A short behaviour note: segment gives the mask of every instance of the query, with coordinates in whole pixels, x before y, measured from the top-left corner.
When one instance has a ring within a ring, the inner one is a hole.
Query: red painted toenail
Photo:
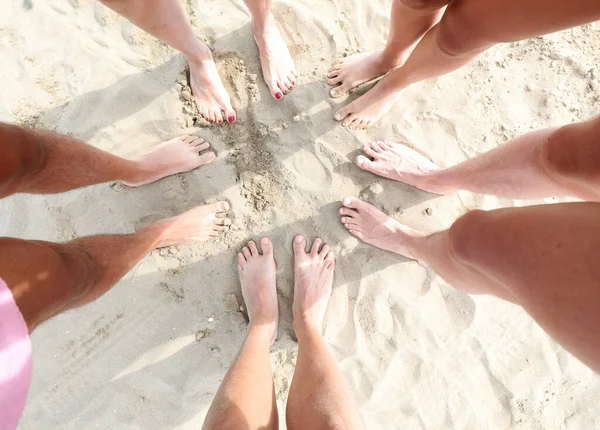
[[[283,94],[278,92],[278,93],[275,94],[275,98],[278,100],[280,100],[283,96]]]
[[[228,119],[229,123],[234,123],[236,120],[235,116],[229,116]]]

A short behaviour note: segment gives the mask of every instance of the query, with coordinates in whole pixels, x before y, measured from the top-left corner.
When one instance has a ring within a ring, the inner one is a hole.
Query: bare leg
[[[259,50],[262,69],[265,81],[275,99],[279,100],[293,88],[296,83],[297,77],[297,72],[289,51],[278,29],[271,11],[272,5],[272,0],[244,0],[252,16],[252,30]]]
[[[236,121],[236,115],[231,105],[230,98],[226,91],[218,74],[214,60],[209,48],[197,38],[185,16],[178,0],[99,0],[104,4],[125,17],[140,28],[168,44],[185,55],[189,63],[190,69],[190,84],[200,114],[209,121],[221,123],[225,119],[231,123]]]
[[[600,260],[596,251],[600,245],[600,229],[597,220],[600,215],[600,204],[584,202],[501,209],[488,212],[471,211],[455,222],[450,229],[430,236],[407,234],[404,226],[366,203],[347,197],[341,211],[344,224],[351,225],[353,233],[365,242],[418,259],[430,265],[453,286],[470,293],[490,294],[519,304],[560,344],[596,371],[600,371],[600,315],[597,311],[600,305]],[[372,228],[375,223],[385,228],[377,230]]]
[[[276,284],[276,264],[274,258],[272,241],[264,237],[261,241],[262,255],[258,250],[257,245],[251,240],[238,256],[238,266],[244,299],[247,307],[250,321],[247,337],[238,356],[232,364],[219,389],[208,412],[203,429],[235,430],[240,429],[278,429],[278,415],[270,362],[269,350],[277,335],[278,315],[278,306]]]
[[[65,244],[4,238],[0,238],[0,276],[8,285],[31,332],[35,327],[52,317],[69,309],[87,304],[99,297],[107,291],[151,250],[162,247],[194,241],[202,241],[216,235],[231,222],[227,219],[218,219],[216,215],[229,209],[229,205],[225,201],[210,205],[202,206],[175,217],[152,223],[135,234],[96,236],[81,238]]]
[[[403,145],[385,142],[373,142],[362,149],[373,160],[360,155],[355,162],[359,167],[388,178],[398,180],[431,192],[445,194],[461,189],[512,198],[531,199],[555,196],[574,196],[587,200],[600,201],[600,172],[597,168],[600,162],[600,148],[596,142],[600,133],[600,116],[590,121],[568,125],[560,128],[536,131],[517,138],[486,153],[452,167],[442,169],[413,150]]]
[[[335,113],[334,118],[345,126],[364,129],[375,123],[394,105],[403,89],[414,83],[451,72],[468,63],[480,53],[497,43],[511,42],[545,34],[594,21],[600,18],[600,4],[593,0],[576,0],[567,3],[550,0],[455,0],[447,8],[441,21],[427,32],[403,66],[394,69],[387,75],[369,92]]]
[[[337,61],[330,70],[328,76],[328,85],[333,87],[329,93],[331,97],[336,98],[345,95],[349,90],[386,74],[395,68],[404,64],[414,46],[432,26],[438,23],[449,0],[394,0],[391,9],[390,30],[385,48],[380,51],[356,54]]]
[[[0,198],[17,192],[41,194],[61,192],[88,185],[117,180],[131,186],[143,185],[173,174],[189,171],[211,162],[216,158],[214,152],[208,150],[210,145],[202,139],[195,136],[184,136],[165,142],[138,160],[126,160],[95,148],[69,137],[45,131],[26,129],[0,122]]]
[[[322,336],[323,323],[328,302],[331,295],[335,264],[335,258],[328,245],[322,243],[321,239],[315,239],[310,253],[305,252],[306,242],[303,236],[295,236],[293,247],[295,256],[294,269],[295,280],[293,309],[294,329],[297,336],[299,345],[297,363],[289,394],[286,415],[288,428],[292,430],[299,429],[363,429],[365,426],[355,401],[344,383],[343,377]]]

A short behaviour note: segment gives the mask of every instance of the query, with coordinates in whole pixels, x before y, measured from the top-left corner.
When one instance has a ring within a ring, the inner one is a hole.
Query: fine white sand
[[[583,120],[595,114],[599,103],[600,26],[596,24],[493,49],[457,73],[410,87],[392,113],[369,132],[344,130],[331,119],[335,105],[327,96],[326,71],[338,56],[383,46],[387,32],[390,1],[277,1],[274,12],[300,72],[297,88],[280,103],[273,100],[263,82],[246,10],[240,0],[185,2],[198,35],[210,43],[240,119],[235,126],[212,126],[193,120],[177,81],[187,65],[182,56],[92,0],[4,0],[0,12],[0,120],[70,134],[94,146],[127,157],[139,156],[165,139],[191,132],[211,140],[220,157],[212,165],[135,190],[116,184],[104,184],[53,196],[15,196],[0,202],[0,235],[58,241],[94,234],[131,232],[144,223],[220,198],[231,201],[235,220],[232,230],[215,242],[152,252],[106,295],[91,305],[59,316],[33,333],[34,359],[33,381],[21,429],[198,429],[218,386],[244,337],[245,321],[238,309],[241,300],[234,256],[246,240],[268,234],[276,245],[281,315],[280,337],[272,350],[272,361],[282,425],[297,349],[291,330],[292,270],[291,239],[296,232],[330,242],[338,258],[334,293],[328,310],[326,337],[371,429],[559,429],[590,429],[598,427],[600,379],[551,340],[520,308],[489,297],[468,296],[450,287],[425,266],[357,242],[338,223],[339,200],[348,194],[363,197],[409,225],[430,232],[445,228],[469,209],[531,204],[527,202],[463,193],[441,198],[361,171],[350,162],[366,141],[380,139],[407,142],[441,164],[452,164],[485,151],[529,130]]]

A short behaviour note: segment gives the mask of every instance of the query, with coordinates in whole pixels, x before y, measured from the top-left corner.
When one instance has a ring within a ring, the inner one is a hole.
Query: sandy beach
[[[185,1],[187,11],[198,36],[210,45],[239,120],[233,125],[210,125],[197,117],[190,101],[184,57],[93,0],[0,0],[0,121],[61,132],[123,157],[138,157],[163,141],[184,134],[197,134],[211,142],[219,158],[210,165],[135,190],[112,182],[51,196],[18,195],[0,201],[0,235],[62,242],[86,235],[132,232],[150,221],[179,213],[202,203],[225,199],[231,202],[233,225],[226,234],[210,242],[153,251],[106,295],[88,306],[60,315],[33,332],[33,381],[20,429],[199,429],[218,386],[244,338],[246,327],[235,257],[246,240],[269,236],[275,244],[281,319],[279,335],[271,353],[281,424],[285,428],[285,404],[297,354],[292,327],[292,237],[297,233],[326,240],[337,255],[334,291],[326,319],[326,337],[357,400],[369,429],[595,429],[600,425],[600,378],[550,339],[522,309],[492,297],[470,296],[449,286],[427,266],[363,244],[349,235],[338,220],[339,201],[346,195],[362,197],[409,226],[431,232],[446,228],[467,210],[527,205],[538,202],[512,200],[463,192],[441,197],[361,171],[352,162],[364,143],[376,139],[407,143],[441,165],[451,165],[486,151],[528,131],[587,119],[598,113],[600,102],[600,24],[596,23],[540,38],[495,47],[459,71],[409,87],[391,113],[369,131],[348,131],[332,120],[332,110],[346,101],[327,97],[326,72],[337,57],[383,47],[387,33],[390,1],[327,0],[277,1],[273,10],[299,71],[298,85],[281,101],[274,101],[264,83],[246,9],[241,1]]]

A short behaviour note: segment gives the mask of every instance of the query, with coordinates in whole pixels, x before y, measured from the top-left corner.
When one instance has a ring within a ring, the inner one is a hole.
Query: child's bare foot
[[[330,97],[335,98],[343,96],[350,90],[384,75],[394,68],[402,64],[395,62],[391,63],[383,54],[383,50],[370,53],[359,53],[342,59],[336,62],[329,71],[327,84],[333,88],[329,91]]]
[[[441,168],[417,152],[404,145],[390,142],[375,141],[364,146],[363,151],[368,157],[360,155],[355,159],[356,164],[362,169],[367,170],[381,176],[398,181],[406,183],[413,186],[430,192],[439,193],[443,191],[441,187],[436,186],[428,180],[432,174]]]
[[[318,238],[314,240],[310,253],[305,252],[306,242],[304,236],[298,235],[294,238],[293,247],[295,256],[294,265],[294,276],[295,282],[293,308],[293,326],[297,335],[307,330],[315,331],[321,335],[328,302],[332,292],[335,263],[335,257],[327,244],[323,244],[322,240]]]
[[[203,241],[207,240],[217,235],[228,228],[232,221],[227,218],[218,218],[217,214],[223,213],[229,211],[229,203],[222,201],[216,203],[202,206],[192,209],[178,216],[159,221],[150,225],[145,228],[155,228],[161,231],[161,239],[155,248],[159,248],[191,242]]]
[[[279,100],[293,88],[296,83],[297,77],[296,69],[288,48],[281,35],[276,25],[273,17],[270,15],[264,24],[253,23],[252,26],[254,35],[260,54],[260,60],[265,81],[275,99]]]
[[[134,179],[130,181],[121,181],[126,185],[132,187],[136,187],[154,182],[168,176],[193,170],[199,167],[210,163],[215,160],[216,156],[214,152],[208,150],[211,145],[202,138],[195,136],[182,136],[170,140],[159,145],[153,150],[135,161],[138,173]]]
[[[213,122],[221,123],[225,121],[232,123],[236,121],[236,113],[231,105],[230,98],[223,85],[210,50],[206,47],[200,59],[188,58],[190,70],[190,84],[196,103],[200,115],[208,121]]]
[[[354,129],[366,129],[378,121],[388,112],[398,99],[401,93],[401,89],[398,89],[396,85],[388,81],[390,73],[381,79],[375,86],[366,93],[345,107],[340,109],[333,114],[336,121],[342,121],[342,126]]]
[[[250,321],[249,330],[265,331],[270,337],[272,344],[275,340],[277,335],[278,319],[278,301],[276,285],[276,264],[274,259],[273,246],[271,239],[264,237],[260,243],[263,254],[259,253],[258,247],[254,241],[250,241],[238,256],[238,268],[243,295]]]
[[[341,216],[340,220],[350,233],[367,243],[382,249],[388,250],[411,258],[416,258],[412,249],[415,242],[426,235],[402,224],[377,209],[373,206],[360,200],[349,197],[345,197],[342,202],[343,206],[339,212]]]

